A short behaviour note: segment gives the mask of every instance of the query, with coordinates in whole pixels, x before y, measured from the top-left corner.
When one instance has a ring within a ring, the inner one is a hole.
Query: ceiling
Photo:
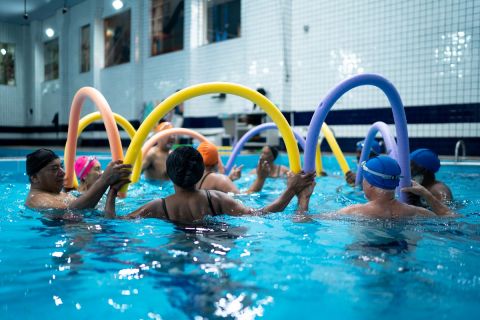
[[[27,12],[29,16],[28,20],[24,20],[24,0],[0,0],[0,22],[4,22],[16,24],[28,24],[33,20],[42,20],[51,16],[54,15],[57,10],[63,8],[64,5],[69,8],[85,0],[26,0]]]

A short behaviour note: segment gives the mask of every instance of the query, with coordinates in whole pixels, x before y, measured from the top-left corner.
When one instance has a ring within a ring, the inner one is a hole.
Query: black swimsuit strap
[[[277,167],[277,177],[281,176],[280,175],[280,170],[281,168],[279,164]]]
[[[166,203],[166,199],[164,198],[162,198],[162,203],[163,209],[167,219],[170,220],[170,219],[167,208]]]
[[[208,191],[210,190],[205,190],[206,192],[207,197],[209,205],[211,211],[213,216],[217,215],[217,214],[213,206],[213,205],[210,192]]]
[[[208,173],[204,175],[199,184],[198,189],[201,189],[201,187],[203,183],[209,174],[213,173],[212,172],[208,172]]]

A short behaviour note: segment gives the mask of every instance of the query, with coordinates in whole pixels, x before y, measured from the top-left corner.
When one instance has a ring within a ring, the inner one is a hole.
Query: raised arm
[[[102,175],[101,178],[96,181],[93,186],[78,198],[70,203],[68,206],[69,209],[81,209],[94,208],[98,203],[101,198],[109,186],[117,183],[122,180],[128,179],[131,172],[131,165],[126,164],[122,164],[122,160],[118,160],[109,164]]]
[[[410,192],[419,196],[425,199],[425,200],[431,208],[434,213],[439,216],[452,215],[453,213],[448,207],[443,204],[441,200],[437,199],[433,194],[424,187],[416,182],[412,180],[412,186],[408,187],[402,188],[402,192]],[[422,212],[419,213],[422,214]]]
[[[256,172],[257,177],[250,187],[247,191],[246,193],[248,194],[261,191],[270,171],[270,166],[267,161],[259,161],[257,165]]]

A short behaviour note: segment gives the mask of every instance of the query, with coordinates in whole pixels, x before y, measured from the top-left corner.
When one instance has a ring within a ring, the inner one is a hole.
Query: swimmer
[[[243,166],[234,167],[228,177],[222,174],[218,173],[218,159],[219,159],[217,147],[211,143],[207,142],[202,142],[197,149],[201,154],[205,168],[204,174],[197,185],[197,189],[216,190],[226,192],[231,192],[236,194],[241,193],[232,181],[236,178],[238,179],[241,175],[241,170]],[[268,164],[265,160],[262,165],[259,165],[257,172],[257,178],[250,188],[247,193],[257,192],[261,190],[270,171]]]
[[[86,191],[100,178],[102,174],[101,165],[97,158],[95,157],[80,156],[77,159],[74,166],[76,175],[80,182],[79,184],[78,191],[82,193]]]
[[[423,198],[431,206],[432,211],[421,207],[405,204],[395,199],[395,188],[399,185],[401,169],[396,160],[386,156],[378,156],[367,161],[361,164],[363,171],[363,190],[369,203],[353,205],[342,209],[337,212],[339,214],[347,214],[367,216],[373,218],[397,218],[415,216],[445,216],[454,214],[450,210],[429,191],[421,185],[414,182],[411,187],[402,188],[402,192],[410,192]],[[314,188],[310,187],[299,194],[299,207],[300,211],[307,211],[309,199]]]
[[[126,183],[131,170],[131,165],[123,164],[119,161],[112,162],[108,165],[103,174],[87,191],[77,198],[67,192],[62,192],[65,174],[60,158],[51,150],[41,148],[27,155],[26,160],[26,173],[29,178],[30,184],[30,189],[25,204],[32,209],[83,209],[94,208],[110,185],[116,184],[120,182]]]
[[[437,173],[440,168],[440,161],[437,154],[431,150],[422,148],[416,150],[410,154],[411,173],[412,179],[424,187],[438,199],[444,203],[451,201],[453,198],[451,191],[447,185],[440,181],[436,180],[435,173]],[[415,197],[409,197],[413,204],[420,205],[419,198],[414,196]]]
[[[370,150],[369,159],[370,159],[381,154],[382,150],[381,144],[376,140],[372,140],[372,145]],[[355,184],[356,177],[356,173],[350,170],[345,175],[345,179],[348,184],[352,186],[356,185]],[[361,140],[356,143],[356,154],[357,164],[359,163],[361,155],[361,153],[365,143],[365,140]]]
[[[175,142],[175,135],[170,135],[162,138],[158,140],[157,144],[150,149],[147,154],[143,160],[142,165],[142,172],[144,172],[146,178],[152,180],[168,180],[165,163],[169,153]],[[168,129],[172,128],[172,125],[168,122],[162,122],[156,127],[155,131],[158,132]]]
[[[275,165],[274,162],[277,158],[279,153],[278,148],[271,146],[263,146],[259,161],[260,164],[267,162],[269,168],[269,172],[268,177],[273,178],[285,177],[289,169],[282,165]],[[253,169],[250,174],[256,173],[256,169]]]
[[[202,219],[208,215],[216,215],[225,214],[236,216],[262,214],[284,210],[293,197],[314,183],[315,174],[288,174],[287,189],[274,201],[262,209],[253,209],[246,207],[223,192],[211,190],[200,190],[195,187],[204,173],[204,164],[201,154],[195,149],[191,147],[179,147],[167,157],[167,173],[174,184],[175,193],[165,198],[153,200],[135,211],[121,218],[125,219],[146,218],[155,218],[168,220],[177,223],[189,224]],[[115,218],[115,201],[116,193],[122,187],[122,182],[120,182],[111,188],[108,194],[105,212],[106,218]]]

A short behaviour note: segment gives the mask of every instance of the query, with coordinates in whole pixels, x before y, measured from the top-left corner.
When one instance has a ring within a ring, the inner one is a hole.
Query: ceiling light
[[[120,0],[114,0],[112,3],[113,8],[116,10],[119,10],[124,7],[122,6],[124,5],[122,1]]]
[[[0,52],[2,55],[6,55],[7,51],[3,48],[1,50],[0,48]]]
[[[45,35],[46,33],[47,37],[51,38],[53,37],[55,33],[53,29],[52,28],[48,28],[45,31]]]

